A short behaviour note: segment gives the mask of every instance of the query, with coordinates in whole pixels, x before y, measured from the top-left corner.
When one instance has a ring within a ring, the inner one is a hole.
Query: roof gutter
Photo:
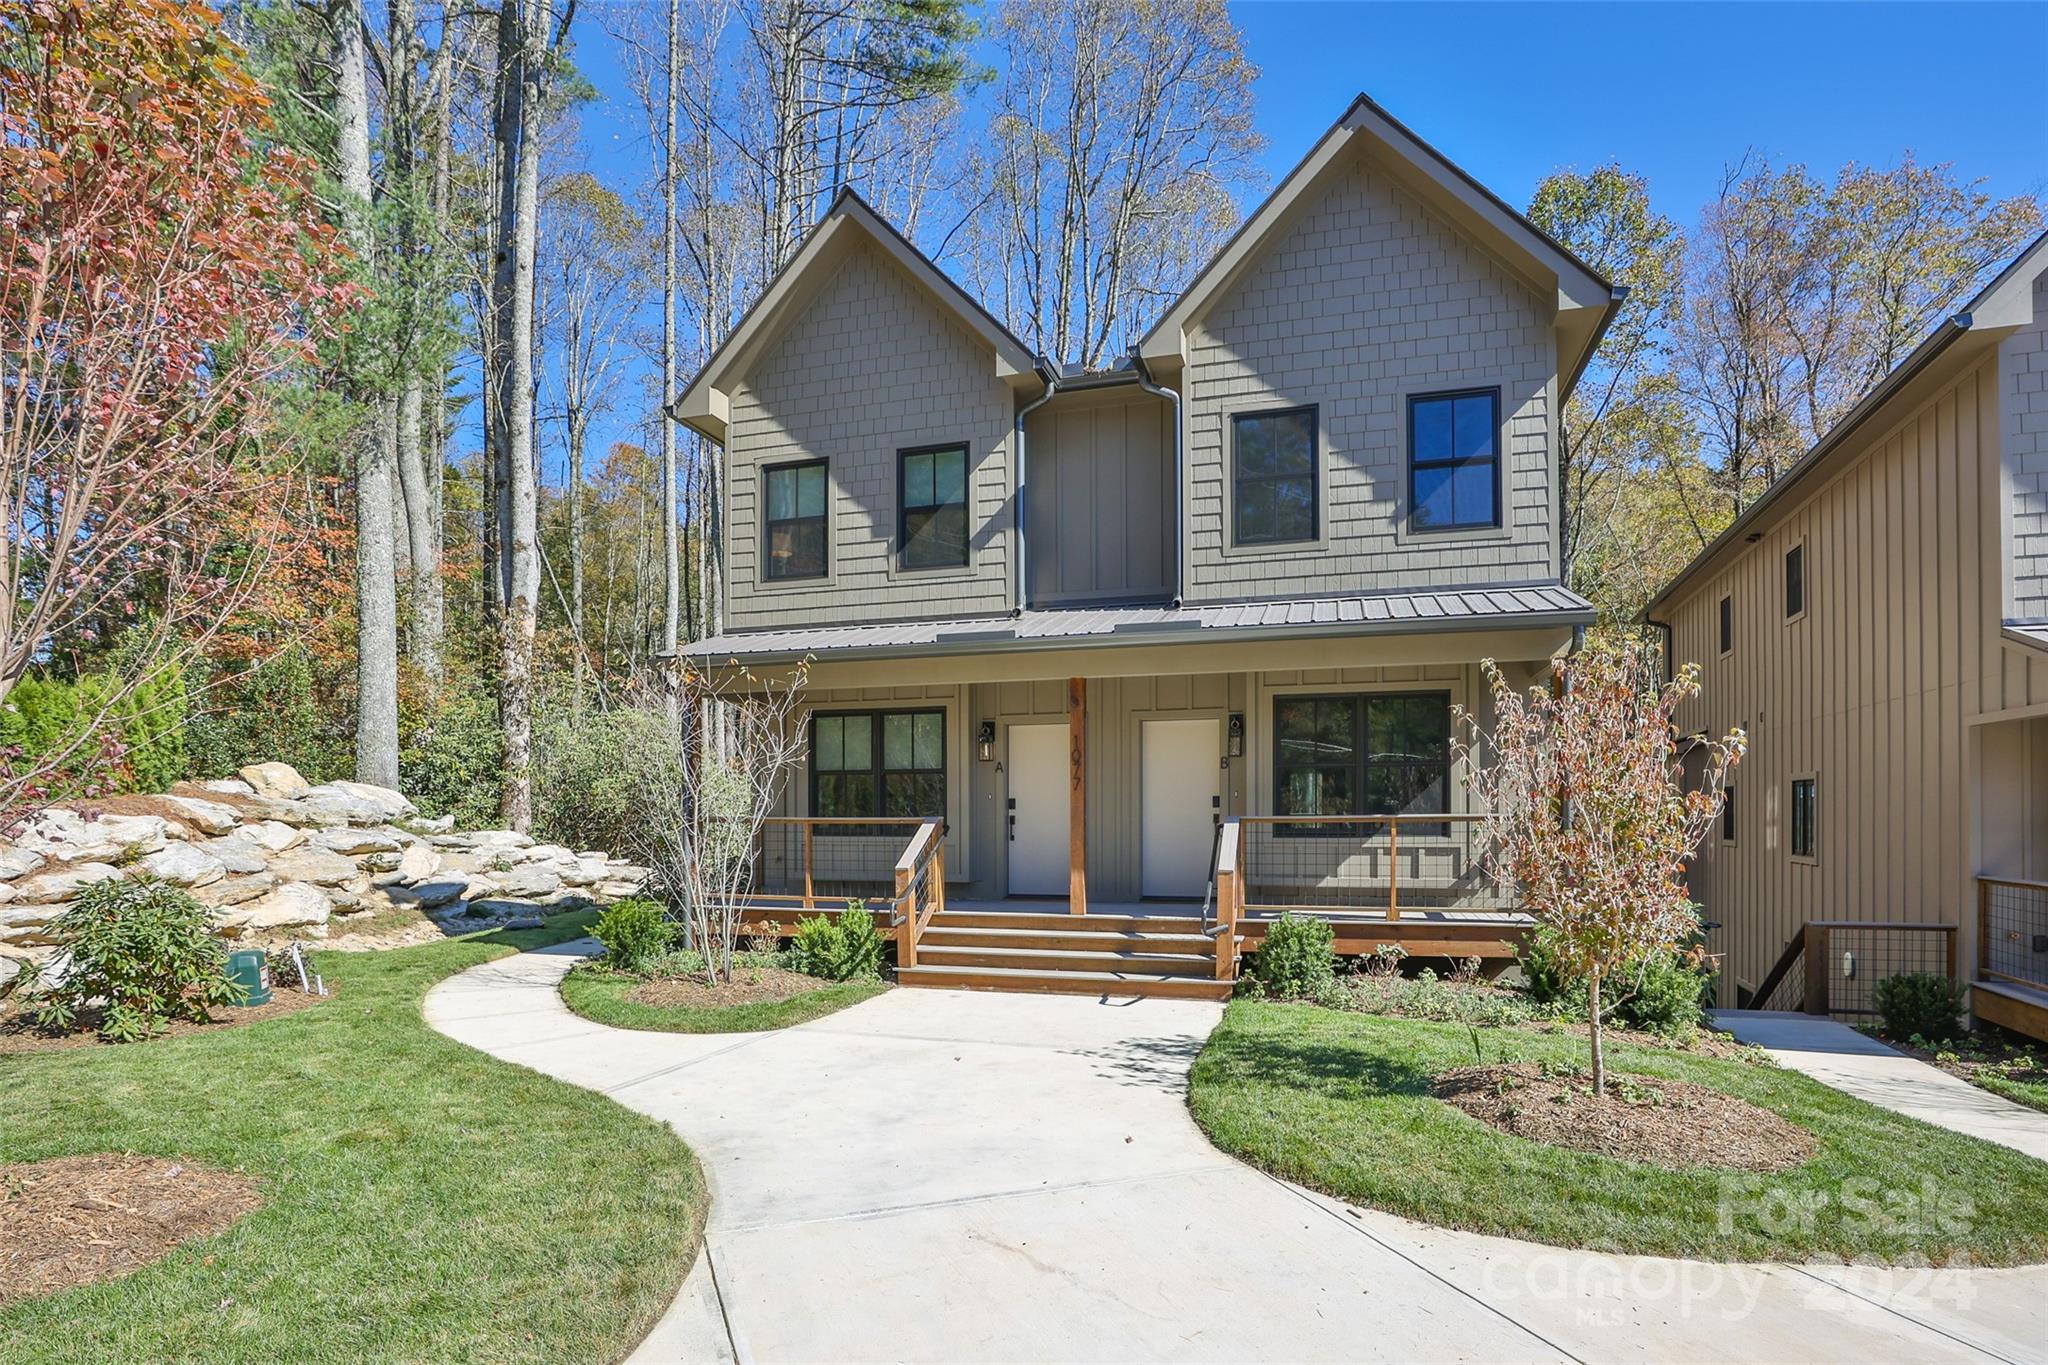
[[[988,634],[982,638],[882,646],[776,650],[744,654],[703,654],[684,646],[683,651],[706,659],[755,665],[807,661],[817,663],[870,660],[1133,647],[1174,646],[1197,643],[1261,642],[1365,636],[1430,634],[1544,628],[1569,628],[1579,633],[1596,619],[1593,611],[1566,611],[1511,613],[1486,617],[1395,619],[1377,622],[1307,625],[1159,628],[1128,632],[1109,631],[1090,635],[1019,637],[1012,634]]]
[[[1975,321],[1971,312],[1953,315],[1820,440],[1680,571],[1644,608],[1645,621],[1671,600],[1707,564],[1747,534],[1751,527],[1781,500],[1785,493],[1805,478],[1824,459],[1854,435],[1902,389],[1969,333]]]
[[[1184,604],[1184,547],[1185,527],[1182,444],[1182,400],[1178,391],[1166,389],[1153,380],[1139,350],[1134,346],[1129,354],[1140,388],[1151,394],[1167,399],[1171,405],[1173,417],[1173,515],[1174,525],[1171,605],[1177,609]]]
[[[1017,540],[1015,556],[1016,581],[1012,616],[1021,616],[1028,606],[1027,457],[1026,417],[1051,400],[1058,391],[1058,372],[1042,354],[1037,359],[1037,370],[1046,387],[1043,394],[1018,409],[1014,421],[1015,481],[1013,522]]]

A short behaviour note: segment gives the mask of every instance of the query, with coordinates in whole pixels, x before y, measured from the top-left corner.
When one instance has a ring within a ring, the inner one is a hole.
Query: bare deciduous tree
[[[1255,159],[1264,142],[1254,127],[1251,82],[1258,75],[1221,0],[1004,0],[994,26],[1006,66],[982,150],[970,158],[971,202],[955,251],[980,296],[1036,350],[1094,368],[1118,352],[1165,299],[1177,293],[1237,223],[1236,194],[1256,179]]]
[[[707,979],[714,984],[729,979],[743,904],[754,887],[756,841],[768,817],[773,814],[805,753],[807,667],[800,664],[788,674],[774,678],[742,674],[719,680],[680,664],[675,705],[663,711],[680,719],[664,730],[674,744],[644,755],[637,779],[646,790],[648,814],[637,853],[654,874],[655,884],[684,925],[687,942],[703,953]]]

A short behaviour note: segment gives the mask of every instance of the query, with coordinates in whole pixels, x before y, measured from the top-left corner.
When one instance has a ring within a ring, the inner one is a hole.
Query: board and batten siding
[[[1170,408],[1161,398],[1130,386],[1060,396],[1026,418],[1030,598],[1033,605],[1157,599],[1172,595]]]
[[[1188,545],[1186,594],[1197,601],[1555,580],[1554,400],[1556,389],[1553,305],[1410,194],[1362,153],[1340,170],[1190,333],[1185,373]],[[1409,528],[1406,400],[1410,395],[1481,387],[1501,389],[1501,530],[1418,533]],[[1231,414],[1305,404],[1318,406],[1321,469],[1319,542],[1248,548],[1232,547],[1229,513]]]
[[[818,292],[753,366],[733,392],[726,455],[726,625],[735,630],[888,620],[992,616],[1008,610],[1012,397],[995,373],[991,350],[913,279],[871,244],[848,247]],[[964,568],[902,570],[896,566],[899,449],[954,442],[968,445],[970,563]],[[763,581],[762,468],[810,457],[828,460],[829,577],[791,582]]]
[[[1708,917],[1723,924],[1709,944],[1724,955],[1723,1004],[1734,1004],[1736,982],[1754,988],[1793,934],[1808,920],[1944,921],[1962,925],[1963,962],[1974,952],[1974,885],[1980,846],[1972,812],[2001,796],[1981,788],[1972,720],[2048,697],[2048,658],[2030,662],[1998,636],[2005,584],[2000,554],[1998,358],[1988,354],[1904,416],[1873,432],[1850,462],[1768,522],[1757,541],[1667,609],[1675,662],[1700,664],[1702,692],[1680,715],[1682,729],[1717,734],[1740,725],[1751,748],[1735,773],[1737,837],[1731,846],[1715,831],[1691,870],[1690,885]],[[1817,778],[1817,857],[1810,863],[1789,856],[1791,781],[1807,774]],[[1788,621],[1785,612],[1784,556],[1795,543],[1805,545],[1805,613]],[[1733,648],[1719,653],[1719,602],[1733,598]]]

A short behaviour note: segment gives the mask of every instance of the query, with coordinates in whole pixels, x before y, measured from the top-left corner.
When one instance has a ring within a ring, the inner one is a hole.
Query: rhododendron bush
[[[291,525],[280,506],[282,454],[266,448],[276,391],[353,302],[335,267],[343,257],[311,191],[312,167],[269,143],[270,105],[211,10],[188,0],[0,0],[0,513],[8,536],[0,583],[0,700],[29,669],[106,646],[118,632],[147,638],[124,648],[132,684],[145,680],[209,635],[251,589]],[[41,767],[0,760],[0,811],[18,809],[59,756],[42,756]],[[76,744],[99,744],[100,726],[83,726]]]
[[[1745,751],[1746,738],[1739,728],[1719,739],[1678,736],[1674,719],[1680,706],[1700,693],[1698,666],[1686,665],[1665,681],[1660,653],[1646,643],[1600,643],[1561,662],[1555,685],[1518,692],[1489,659],[1484,666],[1492,697],[1493,727],[1461,710],[1455,749],[1468,766],[1473,803],[1483,814],[1488,869],[1549,932],[1549,946],[1563,968],[1588,982],[1594,1094],[1606,1094],[1602,1023],[1602,984],[1626,966],[1675,947],[1694,932],[1698,922],[1683,881],[1685,864],[1711,829],[1720,811],[1727,774]]]

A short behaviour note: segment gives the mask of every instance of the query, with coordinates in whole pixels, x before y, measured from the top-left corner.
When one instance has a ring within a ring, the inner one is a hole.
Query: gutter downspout
[[[1169,400],[1173,416],[1173,511],[1174,529],[1171,607],[1177,609],[1183,605],[1184,591],[1184,529],[1182,435],[1182,398],[1177,391],[1164,388],[1153,380],[1136,347],[1129,354],[1141,390]]]
[[[1017,538],[1015,561],[1017,577],[1012,617],[1021,617],[1028,604],[1027,455],[1026,419],[1030,413],[1051,400],[1058,390],[1058,374],[1042,354],[1037,361],[1038,373],[1046,384],[1045,393],[1018,409],[1014,421],[1015,479],[1015,507],[1013,519]]]

